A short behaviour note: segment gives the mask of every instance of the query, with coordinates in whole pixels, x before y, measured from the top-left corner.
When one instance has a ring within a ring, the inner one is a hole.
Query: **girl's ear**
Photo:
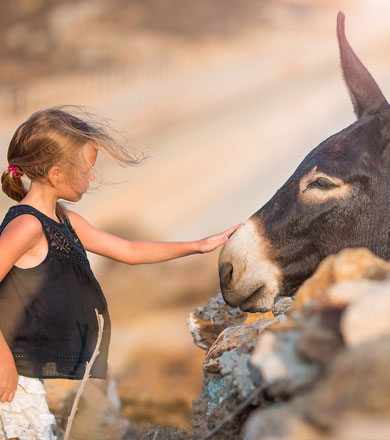
[[[55,166],[51,168],[50,169],[48,173],[48,180],[51,185],[51,186],[55,187],[57,186],[62,174],[62,171],[60,167],[56,166]]]

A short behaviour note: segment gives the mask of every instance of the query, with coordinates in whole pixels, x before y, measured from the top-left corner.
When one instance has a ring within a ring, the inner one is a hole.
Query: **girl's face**
[[[75,202],[80,200],[83,194],[88,190],[90,182],[94,180],[95,176],[93,168],[96,162],[98,150],[94,146],[86,144],[83,149],[81,157],[81,165],[64,173],[64,177],[58,185],[57,189],[59,190],[59,198],[62,198],[66,200]]]

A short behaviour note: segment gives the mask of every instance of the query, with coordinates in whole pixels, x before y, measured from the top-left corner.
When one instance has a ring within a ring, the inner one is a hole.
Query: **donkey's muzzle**
[[[280,271],[273,261],[268,258],[267,252],[268,241],[263,231],[263,225],[259,220],[251,218],[246,224],[240,227],[224,246],[219,257],[219,271],[221,292],[227,304],[233,307],[240,307],[243,311],[254,312],[262,310],[268,310],[272,307],[274,298],[276,297],[279,291]]]
[[[228,290],[233,278],[233,266],[231,263],[227,262],[222,264],[219,269],[219,274],[220,280],[221,290]]]

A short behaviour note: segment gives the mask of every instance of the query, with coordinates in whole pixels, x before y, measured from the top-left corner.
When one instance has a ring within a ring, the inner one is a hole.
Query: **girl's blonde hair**
[[[90,143],[97,148],[105,151],[123,166],[140,163],[140,159],[131,157],[126,150],[114,138],[109,131],[107,122],[87,111],[85,107],[77,106],[56,106],[36,112],[18,127],[10,142],[7,158],[10,165],[19,168],[23,174],[32,180],[47,179],[49,170],[54,166],[74,166],[80,163],[80,156],[86,143]],[[19,202],[26,196],[27,192],[20,177],[8,169],[1,175],[2,190],[11,198]],[[64,213],[64,208],[57,203],[56,212],[60,219]]]

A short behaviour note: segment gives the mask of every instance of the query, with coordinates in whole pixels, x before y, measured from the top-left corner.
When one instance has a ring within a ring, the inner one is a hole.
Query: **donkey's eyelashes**
[[[326,190],[336,188],[340,185],[338,185],[327,178],[323,177],[318,177],[318,178],[308,184],[307,188],[316,188]]]

